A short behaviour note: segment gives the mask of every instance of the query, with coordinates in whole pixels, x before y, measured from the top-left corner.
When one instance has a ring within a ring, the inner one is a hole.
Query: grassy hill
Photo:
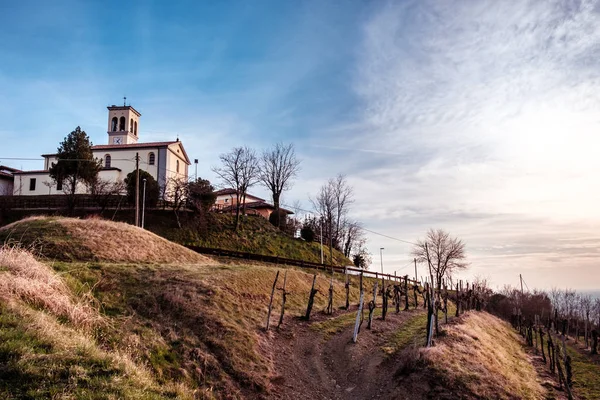
[[[301,239],[296,239],[286,235],[263,218],[258,216],[248,216],[242,217],[241,229],[236,232],[234,228],[234,215],[210,213],[210,220],[205,229],[198,229],[191,213],[182,212],[180,216],[183,223],[183,228],[178,227],[173,211],[163,210],[149,210],[146,215],[145,224],[146,229],[173,242],[208,247],[288,258],[320,263],[320,244],[315,242],[309,243]],[[45,238],[53,237],[52,230],[60,228],[48,225],[48,221],[65,220],[58,216],[49,219],[45,216],[32,220],[38,211],[14,211],[4,223],[10,222],[14,229],[19,231],[12,234],[13,238],[21,239],[22,230],[28,232],[26,236],[34,239],[34,231],[49,232],[51,235],[41,235]],[[133,214],[131,210],[124,210],[111,214],[106,217],[133,224]],[[334,249],[333,254],[334,264],[343,266],[352,265],[351,261],[340,252]],[[330,259],[328,246],[324,246],[324,262],[329,265]],[[7,234],[0,229],[0,241],[4,240]],[[100,237],[103,233],[99,231],[95,234]],[[22,225],[21,221],[28,221],[26,225]],[[84,213],[80,217],[87,218]],[[66,257],[71,254],[67,252]]]
[[[537,381],[535,370],[527,362],[520,341],[507,324],[484,313],[470,313],[446,326],[446,333],[431,350],[418,350],[412,343],[422,343],[425,315],[419,307],[408,312],[390,312],[386,321],[376,320],[371,331],[362,328],[358,344],[350,343],[358,295],[358,277],[351,277],[351,313],[338,309],[344,302],[344,276],[334,275],[334,316],[324,315],[331,275],[317,273],[315,304],[311,323],[302,320],[315,271],[287,267],[220,263],[134,227],[104,221],[37,218],[0,229],[0,234],[31,247],[36,257],[27,251],[3,246],[0,250],[0,398],[180,399],[211,398],[359,398],[379,394],[381,398],[544,398],[546,391]],[[283,329],[275,329],[281,305],[281,291],[276,291],[270,332],[263,331],[275,272],[280,271],[279,288],[287,271],[287,298]],[[127,245],[118,248],[111,240],[98,240],[99,231],[118,236],[127,235]],[[365,279],[366,293],[372,293],[374,280]]]
[[[189,223],[183,229],[179,229],[175,224],[171,213],[167,214],[156,214],[148,220],[147,228],[152,231],[175,242],[258,254],[270,255],[319,263],[320,259],[320,243],[315,242],[309,243],[299,238],[295,239],[285,234],[271,224],[265,219],[259,216],[248,216],[242,217],[241,228],[236,232],[234,228],[234,216],[230,214],[211,214],[207,229],[203,234],[193,228],[194,223]],[[352,265],[351,261],[340,252],[333,249],[333,262],[337,265]],[[329,265],[330,259],[328,246],[324,245],[324,262]]]
[[[103,221],[39,217],[1,228],[2,240],[20,241],[42,257],[43,262],[24,251],[4,248],[0,252],[0,359],[7,363],[0,385],[1,398],[46,398],[63,393],[75,393],[77,397],[103,398],[226,398],[266,392],[273,366],[263,347],[267,338],[261,330],[265,323],[267,305],[276,269],[272,267],[238,264],[222,265],[135,227]],[[285,321],[304,314],[313,274],[288,268],[287,287],[289,292]],[[314,309],[316,314],[325,308],[329,277],[320,275],[316,285],[321,294],[316,297]],[[132,244],[115,253],[111,234],[126,234]],[[336,304],[342,304],[343,282],[334,281]],[[101,230],[106,233],[107,241],[94,240]],[[153,251],[143,250],[150,240]]]

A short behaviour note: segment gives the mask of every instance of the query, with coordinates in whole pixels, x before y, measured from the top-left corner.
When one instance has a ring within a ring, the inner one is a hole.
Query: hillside
[[[23,247],[33,250],[37,254],[53,260],[72,261],[140,262],[159,263],[206,263],[213,262],[207,258],[145,230],[138,229],[126,223],[112,222],[96,219],[83,220],[79,219],[58,217],[41,217],[37,216],[24,219],[0,228],[0,243],[9,243],[17,242]]]
[[[152,210],[147,212],[145,223],[146,229],[175,243],[186,244],[236,251],[275,256],[313,262],[320,263],[320,243],[308,243],[301,239],[295,239],[283,233],[262,217],[252,216],[243,217],[242,228],[236,233],[234,229],[234,215],[210,213],[210,220],[205,229],[199,229],[191,214],[182,212],[180,217],[182,221],[183,228],[178,227],[173,211],[163,210]],[[53,231],[46,223],[49,217],[36,215],[40,211],[14,211],[3,223],[11,222],[11,226],[17,225],[23,221],[29,221],[27,225],[21,225],[20,231],[27,230],[31,241],[35,240],[33,234],[38,228],[55,236],[58,232]],[[133,225],[133,214],[131,210],[123,210],[106,216]],[[334,249],[333,254],[334,264],[346,266],[353,263],[341,253]],[[324,246],[324,262],[328,265],[330,260],[328,247]],[[0,242],[6,238],[7,233],[0,227]],[[63,220],[63,216],[50,217],[50,220]],[[81,218],[87,219],[86,215],[82,213]],[[21,237],[14,233],[12,238]],[[42,224],[41,228],[35,224]],[[69,258],[70,253],[64,255]],[[0,226],[3,221],[0,217]],[[100,231],[95,235],[101,235]]]
[[[152,231],[168,239],[179,243],[251,253],[276,256],[318,263],[320,262],[320,244],[315,242],[309,243],[299,238],[295,239],[285,234],[271,224],[264,218],[257,216],[247,216],[242,218],[241,228],[236,232],[234,228],[234,216],[230,214],[210,214],[210,221],[204,233],[199,233],[192,222],[180,230],[174,223],[172,213],[167,214],[155,214],[153,218],[148,218],[147,228]],[[333,254],[334,264],[346,266],[353,263],[341,253],[334,249]],[[324,245],[324,262],[328,264],[330,259],[328,246]]]
[[[62,261],[53,261],[56,257],[35,258],[27,251],[6,247],[0,248],[0,333],[0,398],[139,398],[152,399],[175,398],[287,398],[292,399],[350,398],[480,398],[492,393],[500,398],[544,398],[545,389],[537,382],[535,369],[526,360],[518,338],[506,324],[484,313],[469,313],[447,325],[447,333],[432,350],[420,350],[413,345],[423,343],[425,315],[421,307],[398,313],[391,311],[384,322],[377,316],[370,331],[363,324],[357,345],[350,342],[358,295],[358,277],[350,277],[351,312],[338,309],[344,302],[344,276],[334,275],[334,316],[324,314],[331,275],[317,273],[317,294],[310,323],[299,318],[305,311],[314,271],[237,263],[223,265],[203,257],[193,263],[186,248],[157,240],[153,251],[161,261],[150,261],[143,252],[121,256],[128,261],[108,260],[113,248],[109,241],[88,241],[100,228],[120,232],[121,224],[91,220],[34,219],[26,223],[39,229],[36,235],[44,246],[34,246],[32,250],[68,252]],[[281,305],[281,291],[276,291],[270,332],[264,332],[269,299],[276,271],[282,271],[277,287],[281,287],[285,271],[287,298],[284,322],[280,330],[276,328]],[[141,229],[131,227],[127,232],[133,244],[155,238]],[[69,233],[69,244],[51,237],[53,233]],[[372,293],[374,282],[365,278],[366,293]],[[28,245],[32,243],[25,228],[20,235]],[[11,230],[15,241],[18,224],[1,230]]]

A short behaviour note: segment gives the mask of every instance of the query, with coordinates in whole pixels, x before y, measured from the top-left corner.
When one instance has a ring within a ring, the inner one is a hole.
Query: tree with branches
[[[235,147],[229,153],[225,153],[220,155],[221,166],[212,168],[212,170],[220,179],[222,184],[230,187],[236,190],[236,202],[235,231],[239,229],[240,212],[242,209],[245,214],[245,202],[248,189],[259,181],[259,161],[254,150],[247,147]]]
[[[429,268],[431,283],[431,299],[435,298],[436,292],[441,293],[442,280],[445,276],[450,277],[455,272],[461,270],[466,269],[468,264],[464,261],[466,258],[465,246],[461,239],[451,237],[449,233],[441,229],[431,229],[427,232],[425,240],[418,240],[413,248],[412,255],[419,262],[426,262]],[[436,336],[439,332],[437,310],[434,310]],[[440,303],[437,300],[436,305]]]
[[[78,126],[75,130],[68,134],[60,144],[57,150],[57,162],[52,164],[49,170],[49,175],[56,184],[61,183],[67,199],[68,212],[71,214],[75,207],[76,196],[78,184],[86,184],[95,181],[101,167],[101,160],[94,158],[92,150],[92,145],[87,134]]]
[[[349,223],[347,217],[350,205],[353,203],[353,189],[348,183],[344,175],[340,174],[333,178],[329,179],[320,189],[316,197],[311,200],[313,206],[322,219],[323,229],[323,236],[327,238],[331,257],[333,247],[343,252],[343,233]]]
[[[289,144],[277,143],[271,148],[264,150],[261,156],[260,162],[259,175],[260,182],[271,192],[275,213],[279,213],[281,196],[283,192],[290,189],[293,183],[293,178],[297,176],[300,168],[300,161],[296,156],[293,144]]]

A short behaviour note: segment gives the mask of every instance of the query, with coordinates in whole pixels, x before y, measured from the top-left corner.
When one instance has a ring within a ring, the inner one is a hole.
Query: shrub
[[[313,230],[310,226],[306,226],[303,226],[300,233],[301,233],[302,240],[303,239],[307,242],[313,242],[315,238],[315,234]]]

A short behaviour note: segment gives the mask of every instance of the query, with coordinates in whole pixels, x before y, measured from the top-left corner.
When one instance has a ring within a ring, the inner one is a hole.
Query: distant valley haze
[[[465,241],[470,267],[460,278],[487,277],[494,287],[518,284],[521,273],[529,289],[569,288],[600,293],[600,5],[598,1],[378,1],[355,1],[83,2],[3,2],[0,9],[0,164],[23,169],[42,169],[41,154],[55,151],[60,141],[78,125],[88,133],[94,144],[107,144],[106,106],[125,100],[141,112],[140,141],[182,140],[191,159],[199,159],[198,176],[219,183],[210,168],[219,163],[218,155],[243,144],[259,150],[280,141],[295,144],[302,168],[292,190],[284,194],[283,205],[299,201],[302,209],[311,209],[310,199],[326,180],[342,172],[355,190],[351,216],[366,227],[374,270],[379,270],[381,247],[385,272],[414,275],[410,245],[372,232],[411,242],[424,237],[428,228],[442,228]],[[249,192],[268,199],[269,193],[258,185]]]

